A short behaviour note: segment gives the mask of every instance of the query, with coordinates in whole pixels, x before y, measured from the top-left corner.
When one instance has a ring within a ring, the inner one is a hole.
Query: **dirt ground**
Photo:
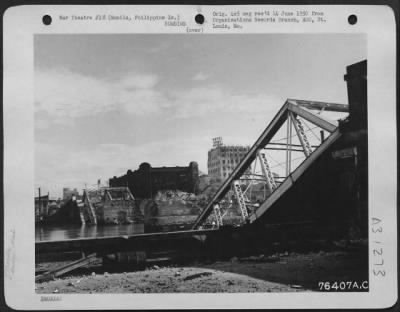
[[[79,269],[62,278],[36,284],[36,293],[163,293],[170,293],[185,292],[189,293],[248,292],[279,292],[316,291],[320,290],[319,282],[332,282],[348,281],[360,283],[368,279],[368,256],[358,252],[348,252],[338,251],[322,252],[301,254],[295,253],[284,253],[267,257],[260,255],[243,258],[234,257],[227,261],[205,262],[196,262],[180,266],[169,264],[152,264],[140,270],[126,272],[114,268],[114,272],[106,272],[99,262],[88,267]],[[49,264],[43,263],[37,265],[37,270],[43,270],[52,266],[61,266],[62,262]]]

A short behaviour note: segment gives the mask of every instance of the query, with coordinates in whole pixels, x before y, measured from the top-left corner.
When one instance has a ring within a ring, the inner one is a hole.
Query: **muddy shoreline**
[[[209,293],[232,292],[282,292],[305,291],[321,291],[321,282],[355,282],[359,284],[368,281],[368,258],[364,251],[321,251],[302,253],[286,252],[269,256],[258,255],[241,258],[233,257],[228,260],[218,261],[193,261],[189,263],[179,265],[165,261],[150,263],[140,268],[131,269],[121,266],[103,266],[101,259],[87,267],[78,269],[60,278],[47,282],[37,283],[35,289],[37,293],[137,293]],[[36,264],[36,271],[43,271],[61,266],[65,262],[59,261]],[[366,291],[369,289],[359,289],[353,288],[346,291]]]

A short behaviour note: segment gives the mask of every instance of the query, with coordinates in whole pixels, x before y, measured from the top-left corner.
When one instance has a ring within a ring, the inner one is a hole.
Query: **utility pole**
[[[39,194],[38,202],[39,208],[39,216],[40,218],[42,214],[41,199],[41,190],[39,186],[38,190]]]

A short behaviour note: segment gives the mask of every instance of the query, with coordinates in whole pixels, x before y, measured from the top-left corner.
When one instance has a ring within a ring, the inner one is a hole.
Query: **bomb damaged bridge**
[[[345,77],[348,91],[349,105],[290,99],[286,101],[240,163],[215,194],[194,223],[190,231],[155,233],[93,238],[84,238],[69,240],[36,242],[36,253],[78,250],[86,254],[95,253],[102,255],[126,251],[160,254],[164,252],[174,251],[181,256],[199,254],[205,255],[234,254],[244,253],[250,250],[261,250],[277,241],[285,242],[312,239],[335,239],[348,238],[352,236],[366,237],[368,223],[367,204],[367,93],[366,60],[348,67]],[[225,218],[229,209],[239,209],[243,222],[239,227],[225,226]],[[340,120],[334,120],[328,116],[342,113]],[[285,159],[283,162],[275,161],[278,156]],[[277,156],[270,156],[275,152]]]

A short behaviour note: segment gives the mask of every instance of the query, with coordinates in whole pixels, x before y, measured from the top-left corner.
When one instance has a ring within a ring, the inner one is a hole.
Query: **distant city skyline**
[[[99,179],[106,181],[111,177],[125,174],[128,169],[136,170],[141,162],[149,162],[153,167],[170,166],[186,166],[192,161],[198,162],[200,171],[207,173],[207,153],[212,147],[212,138],[221,136],[225,144],[252,145],[288,97],[328,102],[348,103],[346,85],[343,79],[347,66],[367,58],[366,37],[362,35],[316,35],[264,34],[240,35],[159,35],[155,34],[97,35],[36,35],[34,40],[35,78],[35,187],[52,196],[61,196],[64,187],[82,189],[86,183],[95,185]]]

